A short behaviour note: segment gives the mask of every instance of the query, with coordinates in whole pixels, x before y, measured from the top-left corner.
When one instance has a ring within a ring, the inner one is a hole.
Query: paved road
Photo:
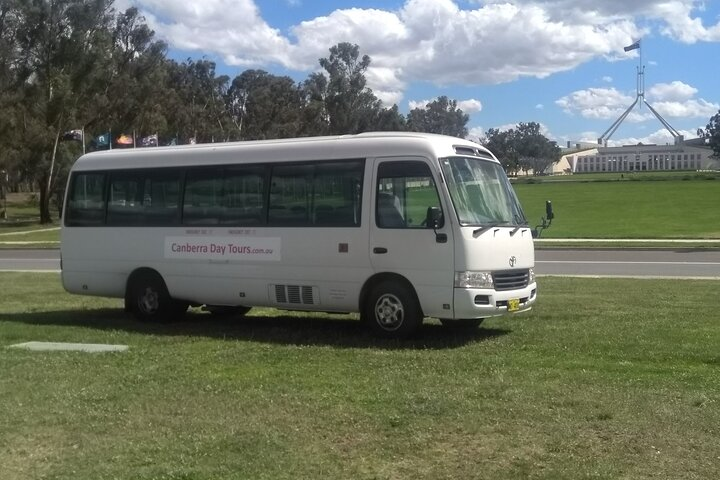
[[[0,249],[0,271],[60,271],[60,254],[58,249]]]
[[[554,249],[552,250],[537,250],[536,255],[536,270],[539,275],[603,276],[626,277],[664,277],[720,279],[720,250],[665,249],[661,250],[615,249]],[[39,271],[59,271],[59,250],[6,250],[0,249],[0,271],[16,270]]]
[[[631,249],[560,249],[556,250],[537,250],[536,255],[536,272],[541,275],[603,276],[620,277],[663,277],[720,279],[720,250],[686,249],[653,249],[649,250]]]

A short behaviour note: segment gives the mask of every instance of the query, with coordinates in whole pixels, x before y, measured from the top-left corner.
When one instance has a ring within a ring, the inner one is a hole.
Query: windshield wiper
[[[516,223],[516,227],[510,232],[510,236],[514,236],[517,232],[520,229],[524,227],[529,227],[529,225],[526,220],[523,224],[522,220],[523,220],[519,215],[515,214],[514,219]]]
[[[502,225],[507,222],[497,222],[489,224],[488,224],[476,229],[472,232],[474,237],[478,237],[480,235],[484,232],[492,228],[494,228]]]

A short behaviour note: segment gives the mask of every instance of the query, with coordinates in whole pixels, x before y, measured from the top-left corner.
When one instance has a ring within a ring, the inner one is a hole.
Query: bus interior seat
[[[397,197],[388,193],[379,193],[377,205],[377,222],[379,227],[386,228],[404,228],[406,225],[403,217],[398,208],[399,200]]]

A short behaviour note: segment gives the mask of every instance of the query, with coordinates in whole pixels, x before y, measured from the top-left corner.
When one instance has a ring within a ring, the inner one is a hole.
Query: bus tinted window
[[[414,161],[399,161],[395,162],[385,162],[379,165],[378,172],[376,219],[377,225],[382,228],[426,228],[426,220],[428,208],[433,207],[440,208],[440,200],[432,174],[426,163]]]
[[[189,225],[256,225],[264,223],[265,170],[262,166],[239,169],[227,168],[197,169],[189,171],[186,182],[185,189],[183,212],[183,223]]]
[[[178,212],[181,173],[177,170],[154,170],[152,171],[141,171],[119,172],[111,174],[109,192],[107,222],[110,225],[137,226],[157,226],[170,225],[178,223],[179,217]]]
[[[80,173],[73,176],[68,199],[67,209],[65,217],[66,224],[74,226],[101,225],[105,223],[105,174],[101,173]]]
[[[338,162],[318,162],[313,164],[291,165],[275,165],[272,170],[270,196],[269,223],[274,226],[360,226],[360,207],[364,161],[358,160]]]

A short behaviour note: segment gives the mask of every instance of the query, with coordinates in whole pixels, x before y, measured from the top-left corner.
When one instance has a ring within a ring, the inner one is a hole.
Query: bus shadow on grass
[[[512,330],[493,328],[480,328],[464,330],[457,330],[426,322],[412,338],[401,340],[379,338],[371,334],[360,321],[340,315],[332,317],[317,317],[305,314],[301,316],[282,314],[270,316],[251,316],[236,318],[215,318],[208,314],[190,312],[179,320],[166,323],[142,323],[120,309],[107,309],[35,312],[7,314],[0,316],[0,321],[20,322],[27,325],[80,327],[105,331],[109,330],[122,331],[134,334],[187,337],[202,337],[223,340],[239,340],[283,345],[330,346],[341,348],[426,349],[446,349],[489,340],[509,334]],[[49,338],[36,340],[53,341]]]

